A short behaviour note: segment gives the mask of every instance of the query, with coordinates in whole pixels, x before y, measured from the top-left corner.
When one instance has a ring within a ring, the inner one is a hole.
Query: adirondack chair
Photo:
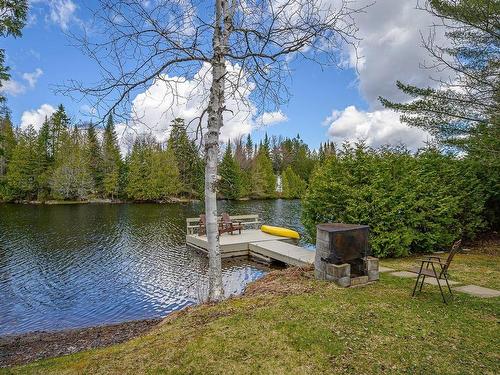
[[[235,232],[237,229],[240,235],[243,227],[242,223],[238,221],[233,221],[227,213],[222,213],[222,216],[219,229],[219,233],[229,232],[232,236],[234,230]]]
[[[198,235],[201,236],[206,234],[206,215],[204,214],[200,214],[200,216],[198,224]]]
[[[240,235],[242,230],[243,226],[240,222],[236,221],[232,221],[227,213],[223,213],[221,219],[219,223],[218,229],[219,235],[227,232],[231,234],[238,229]],[[206,234],[206,214],[201,214],[199,219],[198,226],[198,235],[201,236]]]
[[[447,303],[443,289],[439,281],[444,279],[451,297],[453,295],[448,280],[448,269],[455,255],[460,250],[462,240],[457,240],[453,245],[446,260],[443,259],[438,256],[429,256],[419,259],[420,265],[419,267],[413,267],[407,270],[418,275],[413,290],[412,296],[415,296],[418,288],[418,292],[421,292],[424,282],[426,277],[430,277],[435,278],[441,293],[444,303]]]

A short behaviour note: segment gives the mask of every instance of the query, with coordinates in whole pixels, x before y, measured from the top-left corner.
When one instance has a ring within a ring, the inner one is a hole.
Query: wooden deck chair
[[[205,214],[200,214],[200,216],[198,224],[198,235],[201,236],[206,234],[206,218]]]
[[[241,234],[241,231],[243,227],[241,222],[237,221],[233,221],[227,213],[222,213],[222,219],[220,224],[219,233],[220,234],[225,232],[229,232],[232,235],[234,231],[238,230],[239,234]]]
[[[441,293],[444,303],[447,303],[440,281],[444,279],[451,297],[453,295],[448,280],[448,270],[453,258],[460,248],[462,240],[457,240],[453,245],[446,260],[444,260],[438,256],[428,256],[418,260],[421,262],[420,267],[414,267],[407,270],[418,275],[413,290],[412,296],[415,296],[418,288],[418,292],[421,292],[426,276],[435,278]]]

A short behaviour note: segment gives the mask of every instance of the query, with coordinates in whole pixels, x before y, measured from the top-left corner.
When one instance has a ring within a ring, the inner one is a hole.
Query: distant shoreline
[[[92,199],[79,201],[65,200],[51,200],[41,201],[35,200],[29,201],[25,200],[15,201],[0,201],[0,204],[9,204],[32,205],[68,205],[91,204],[152,204],[164,204],[187,203],[193,203],[202,202],[204,201],[199,199],[179,198],[174,197],[164,200],[148,201],[126,200],[97,199]],[[273,198],[242,198],[230,201],[248,201],[271,200],[279,199],[294,200],[298,199],[288,199],[280,197],[275,197]],[[217,201],[225,201],[229,199],[218,198]]]

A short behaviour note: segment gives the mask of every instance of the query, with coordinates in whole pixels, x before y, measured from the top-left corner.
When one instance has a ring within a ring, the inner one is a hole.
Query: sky
[[[432,86],[434,76],[421,66],[429,59],[421,44],[421,35],[427,35],[430,26],[435,20],[426,12],[416,9],[416,0],[379,0],[363,13],[355,16],[361,40],[358,51],[359,59],[355,68],[352,50],[345,49],[346,61],[342,69],[331,68],[323,69],[310,62],[294,63],[288,103],[275,111],[253,116],[252,111],[238,114],[227,120],[222,132],[223,140],[250,133],[258,140],[265,134],[292,137],[298,134],[310,147],[317,148],[321,142],[332,140],[338,143],[360,139],[372,146],[403,143],[413,150],[421,146],[431,137],[420,129],[410,128],[400,122],[398,114],[380,107],[378,96],[401,101],[407,100],[395,86],[396,80],[423,86]],[[55,92],[55,87],[74,79],[88,85],[100,79],[96,64],[74,47],[68,34],[82,29],[90,19],[88,8],[97,6],[93,1],[82,2],[74,0],[31,0],[28,21],[21,38],[7,38],[1,41],[1,47],[6,49],[7,63],[11,70],[11,81],[3,83],[2,92],[6,95],[14,123],[24,128],[30,125],[39,127],[46,116],[51,114],[59,104],[63,104],[71,118],[76,122],[86,119],[92,108],[87,105]],[[162,103],[167,95],[161,82],[153,82],[148,89],[135,95],[132,105],[135,110],[143,113],[150,129],[161,139],[168,137],[168,123],[175,116],[190,118],[198,104],[188,100],[177,104],[174,113],[164,114]],[[191,88],[194,84],[188,78],[178,86],[179,91]],[[130,131],[122,123],[117,128],[124,138]]]

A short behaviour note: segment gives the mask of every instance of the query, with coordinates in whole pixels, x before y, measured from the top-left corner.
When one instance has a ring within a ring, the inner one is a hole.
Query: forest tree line
[[[165,201],[175,198],[199,199],[203,197],[204,183],[204,162],[199,145],[189,138],[183,118],[172,121],[170,136],[166,143],[161,143],[151,134],[137,135],[129,153],[122,155],[112,116],[106,119],[105,125],[99,128],[91,124],[73,125],[61,104],[55,113],[46,119],[38,132],[31,126],[23,130],[13,126],[8,110],[4,109],[0,118],[0,200],[9,201],[84,200],[97,199],[148,201]],[[331,145],[321,146],[320,152],[312,151],[298,136],[292,139],[266,136],[257,144],[249,136],[228,143],[222,153],[219,172],[219,197],[227,199],[255,198],[262,199],[279,197],[299,198],[304,194],[310,175],[316,163]]]

